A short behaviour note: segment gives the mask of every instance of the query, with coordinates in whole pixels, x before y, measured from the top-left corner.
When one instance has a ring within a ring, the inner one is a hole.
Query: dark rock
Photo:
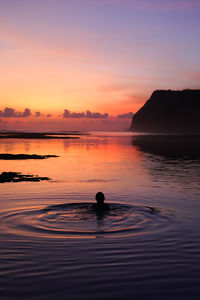
[[[11,182],[31,181],[35,181],[38,182],[44,180],[50,180],[50,178],[48,177],[41,177],[33,175],[26,175],[22,174],[19,172],[2,172],[0,175],[0,183]]]
[[[180,133],[195,134],[200,133],[200,90],[191,90],[186,90],[179,91],[167,90],[160,90],[154,91],[150,98],[144,105],[133,117],[132,124],[130,130],[139,132],[166,133]]]
[[[29,132],[0,132],[0,138],[4,138],[25,139],[78,139],[80,138],[77,133],[71,133],[73,134],[65,133],[47,133]]]
[[[33,155],[25,154],[10,154],[6,153],[4,154],[0,154],[0,159],[5,160],[17,160],[34,159],[46,159],[52,157],[59,157],[56,155],[41,155],[31,154]]]

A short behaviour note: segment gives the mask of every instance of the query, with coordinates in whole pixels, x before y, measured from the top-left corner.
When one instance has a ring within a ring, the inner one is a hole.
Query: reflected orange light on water
[[[110,139],[104,137],[98,138],[89,136],[74,140],[66,139],[52,140],[1,140],[0,147],[0,153],[23,153],[27,154],[56,155],[60,157],[41,160],[17,160],[7,161],[1,160],[1,172],[6,171],[20,172],[24,174],[31,174],[50,177],[53,181],[48,182],[38,183],[38,186],[49,185],[54,182],[57,183],[57,188],[65,189],[69,191],[73,190],[94,190],[94,194],[97,190],[118,189],[120,185],[131,186],[138,184],[144,175],[140,171],[140,153],[131,144],[131,139],[122,139],[120,145],[114,137]],[[37,188],[35,184],[31,183],[27,183],[30,191]],[[20,183],[23,189],[24,183]],[[18,189],[21,187],[18,184]]]

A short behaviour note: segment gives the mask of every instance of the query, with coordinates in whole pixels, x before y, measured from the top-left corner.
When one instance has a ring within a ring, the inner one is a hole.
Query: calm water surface
[[[79,139],[67,140],[32,140],[0,139],[0,153],[51,154],[59,155],[59,157],[39,160],[0,161],[1,171],[11,171],[50,177],[53,180],[46,182],[33,182],[5,183],[0,185],[0,299],[70,299],[200,299],[200,157],[199,145],[187,138],[182,139],[169,137],[160,139],[140,137],[129,134],[94,133],[88,136],[83,136]],[[90,207],[97,191],[103,191],[110,206],[110,211],[100,214],[94,212]]]

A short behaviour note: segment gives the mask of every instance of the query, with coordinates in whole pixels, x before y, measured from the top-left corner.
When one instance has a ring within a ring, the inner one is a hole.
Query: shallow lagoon
[[[199,299],[200,287],[200,174],[200,158],[197,145],[188,138],[171,143],[171,138],[149,142],[131,134],[93,133],[80,139],[66,140],[62,139],[56,140],[1,139],[0,144],[0,153],[51,155],[60,156],[43,160],[34,160],[0,161],[1,172],[19,172],[49,177],[53,180],[46,182],[1,183],[0,214],[0,260],[0,289],[1,299],[134,299],[161,299]],[[103,191],[112,210],[100,216],[87,209],[98,191]]]

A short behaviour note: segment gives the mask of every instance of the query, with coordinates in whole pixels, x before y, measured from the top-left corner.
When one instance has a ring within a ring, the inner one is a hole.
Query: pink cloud
[[[52,44],[52,34],[50,37],[46,36],[44,37],[43,33],[36,36],[33,34],[31,35],[27,33],[25,29],[18,27],[17,29],[16,24],[13,25],[1,20],[0,23],[0,40],[4,41],[7,43],[11,44],[17,48],[25,48],[25,49],[35,53],[36,52],[40,55],[71,58],[69,59],[74,58],[82,60],[90,60],[95,57],[93,53],[93,47],[90,42],[91,37],[93,40],[97,37],[91,36],[88,33],[79,31],[73,33],[73,29],[67,33],[70,35],[72,30],[72,36],[78,36],[77,41],[73,39],[71,43],[69,37],[69,43],[66,44],[63,40],[63,38],[59,38],[59,36],[55,35],[53,37],[54,42]],[[67,34],[63,32],[63,36]],[[87,41],[87,43],[84,42]]]

